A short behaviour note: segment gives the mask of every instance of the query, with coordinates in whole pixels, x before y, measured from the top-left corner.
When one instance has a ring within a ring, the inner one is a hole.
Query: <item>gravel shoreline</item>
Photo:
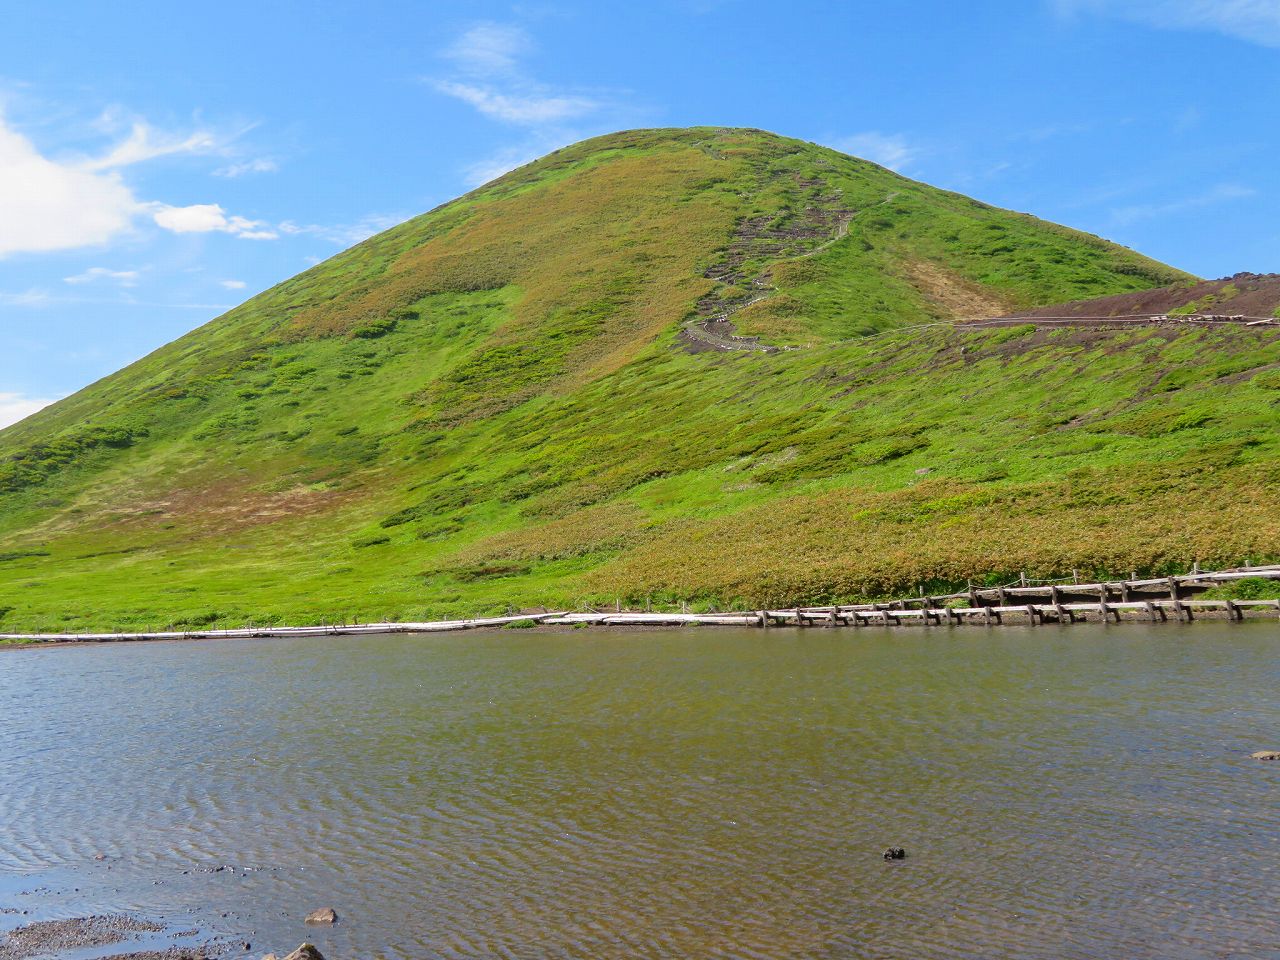
[[[125,915],[96,915],[84,917],[32,922],[14,929],[0,937],[0,960],[27,960],[32,957],[56,955],[68,951],[111,946],[136,940],[139,935],[164,933],[167,928],[161,924]],[[211,943],[193,946],[174,946],[161,950],[137,950],[105,955],[100,960],[209,960],[221,953]]]

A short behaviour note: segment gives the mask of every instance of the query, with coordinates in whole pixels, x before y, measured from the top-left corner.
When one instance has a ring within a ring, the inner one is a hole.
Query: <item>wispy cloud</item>
[[[472,27],[441,51],[440,58],[451,66],[451,75],[426,80],[437,92],[463,102],[487,118],[526,131],[516,143],[506,145],[488,157],[467,164],[462,170],[468,185],[475,186],[495,178],[548,152],[590,134],[575,128],[582,120],[595,129],[612,109],[616,113],[616,96],[606,91],[557,88],[534,79],[526,63],[537,50],[533,38],[518,25],[487,22]]]
[[[54,398],[45,398],[31,397],[18,392],[0,391],[0,429],[18,422],[35,413],[54,402]]]
[[[168,310],[181,309],[226,311],[235,304],[219,303],[142,300],[135,297],[129,289],[120,289],[115,296],[94,296],[54,294],[47,290],[39,288],[33,288],[25,291],[15,293],[0,291],[0,306],[9,306],[33,308],[41,308],[72,304],[84,305],[123,304],[134,306],[163,308]]]
[[[25,291],[14,293],[0,291],[0,305],[23,307],[40,307],[49,304],[53,299],[51,294],[46,290],[39,288],[31,288]]]
[[[279,164],[275,160],[268,158],[257,158],[234,163],[218,168],[213,171],[214,176],[226,178],[236,178],[250,174],[259,173],[271,173],[279,170]]]
[[[113,270],[103,267],[91,267],[82,273],[64,278],[64,283],[78,285],[90,283],[101,280],[114,282],[123,287],[131,287],[137,284],[140,274],[138,270]]]
[[[142,120],[132,122],[129,134],[102,156],[84,161],[80,165],[81,169],[93,172],[117,169],[139,163],[166,156],[214,153],[224,148],[228,138],[222,137],[209,130],[200,130],[184,135],[175,135],[162,132]]]
[[[463,168],[464,180],[469,187],[480,186],[528,163],[565,144],[561,142],[547,141],[534,144],[527,143],[504,148],[486,158],[468,164]]]
[[[536,126],[578,118],[594,112],[600,105],[597,101],[581,96],[534,93],[512,94],[500,92],[494,88],[451,81],[436,81],[435,86],[438,91],[467,103],[485,115],[507,123]]]
[[[1197,29],[1213,31],[1261,45],[1280,47],[1280,0],[1051,0],[1053,6],[1061,16],[1077,16],[1084,14],[1102,15],[1168,29]]]
[[[220,285],[226,289],[231,290],[241,290],[246,288],[247,284],[245,281],[236,279],[225,279],[220,281]]]
[[[298,224],[291,221],[282,222],[278,227],[280,233],[287,235],[309,235],[319,237],[331,243],[348,246],[358,243],[405,221],[409,217],[401,215],[370,215],[350,224],[327,225],[313,224]]]
[[[877,163],[892,170],[901,171],[917,158],[920,151],[899,134],[888,135],[874,131],[868,131],[834,139],[830,144],[834,149]]]
[[[1257,195],[1255,190],[1238,184],[1224,183],[1197,195],[1165,202],[1121,207],[1111,212],[1113,222],[1119,226],[1128,226],[1141,221],[1164,218],[1213,207],[1230,201],[1245,199]]]
[[[533,49],[532,41],[523,29],[515,25],[488,22],[475,25],[447,46],[441,56],[451,61],[462,71],[469,74],[488,77],[517,74],[519,61]]]

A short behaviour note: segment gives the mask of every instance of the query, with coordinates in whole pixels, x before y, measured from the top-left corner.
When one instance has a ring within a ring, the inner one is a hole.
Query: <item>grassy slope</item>
[[[858,596],[1012,570],[1125,569],[1268,555],[1276,542],[1274,412],[1280,352],[1257,330],[1134,333],[900,330],[987,303],[1023,307],[1156,286],[1183,275],[1096,239],[910,182],[868,163],[754,131],[696,130],[623,133],[566,149],[317,267],[0,436],[0,621],[12,629],[443,615],[613,596],[757,604]],[[702,298],[729,304],[752,295],[755,277],[777,286],[773,298],[736,316],[745,330],[810,347],[773,355],[685,353],[674,336]],[[732,256],[735,276],[713,282],[707,272]]]

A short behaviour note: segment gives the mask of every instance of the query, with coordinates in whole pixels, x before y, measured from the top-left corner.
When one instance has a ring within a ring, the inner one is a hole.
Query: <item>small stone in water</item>
[[[1252,759],[1268,761],[1280,760],[1280,750],[1267,750],[1255,752],[1250,755]]]
[[[885,861],[905,859],[906,853],[904,849],[900,847],[889,847],[883,852],[882,856]]]
[[[325,908],[314,911],[305,918],[305,923],[310,924],[334,924],[337,920],[337,914],[333,908]]]
[[[315,946],[309,943],[303,943],[294,951],[287,956],[284,960],[324,960],[323,956]]]

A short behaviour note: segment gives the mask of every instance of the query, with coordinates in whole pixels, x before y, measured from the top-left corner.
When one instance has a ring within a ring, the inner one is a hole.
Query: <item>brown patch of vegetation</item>
[[[218,536],[291,518],[299,518],[327,513],[356,497],[356,490],[297,485],[282,490],[268,491],[254,488],[244,479],[218,478],[203,484],[191,482],[152,499],[134,500],[114,507],[109,501],[102,505],[102,511],[117,528],[161,528],[171,517],[184,519],[186,533],[196,530],[203,536]]]
[[[964,278],[942,266],[927,260],[916,259],[903,261],[903,269],[908,280],[927,300],[938,308],[943,319],[983,318],[1001,316],[1011,305],[1008,299],[1001,297],[993,288],[985,287]]]

